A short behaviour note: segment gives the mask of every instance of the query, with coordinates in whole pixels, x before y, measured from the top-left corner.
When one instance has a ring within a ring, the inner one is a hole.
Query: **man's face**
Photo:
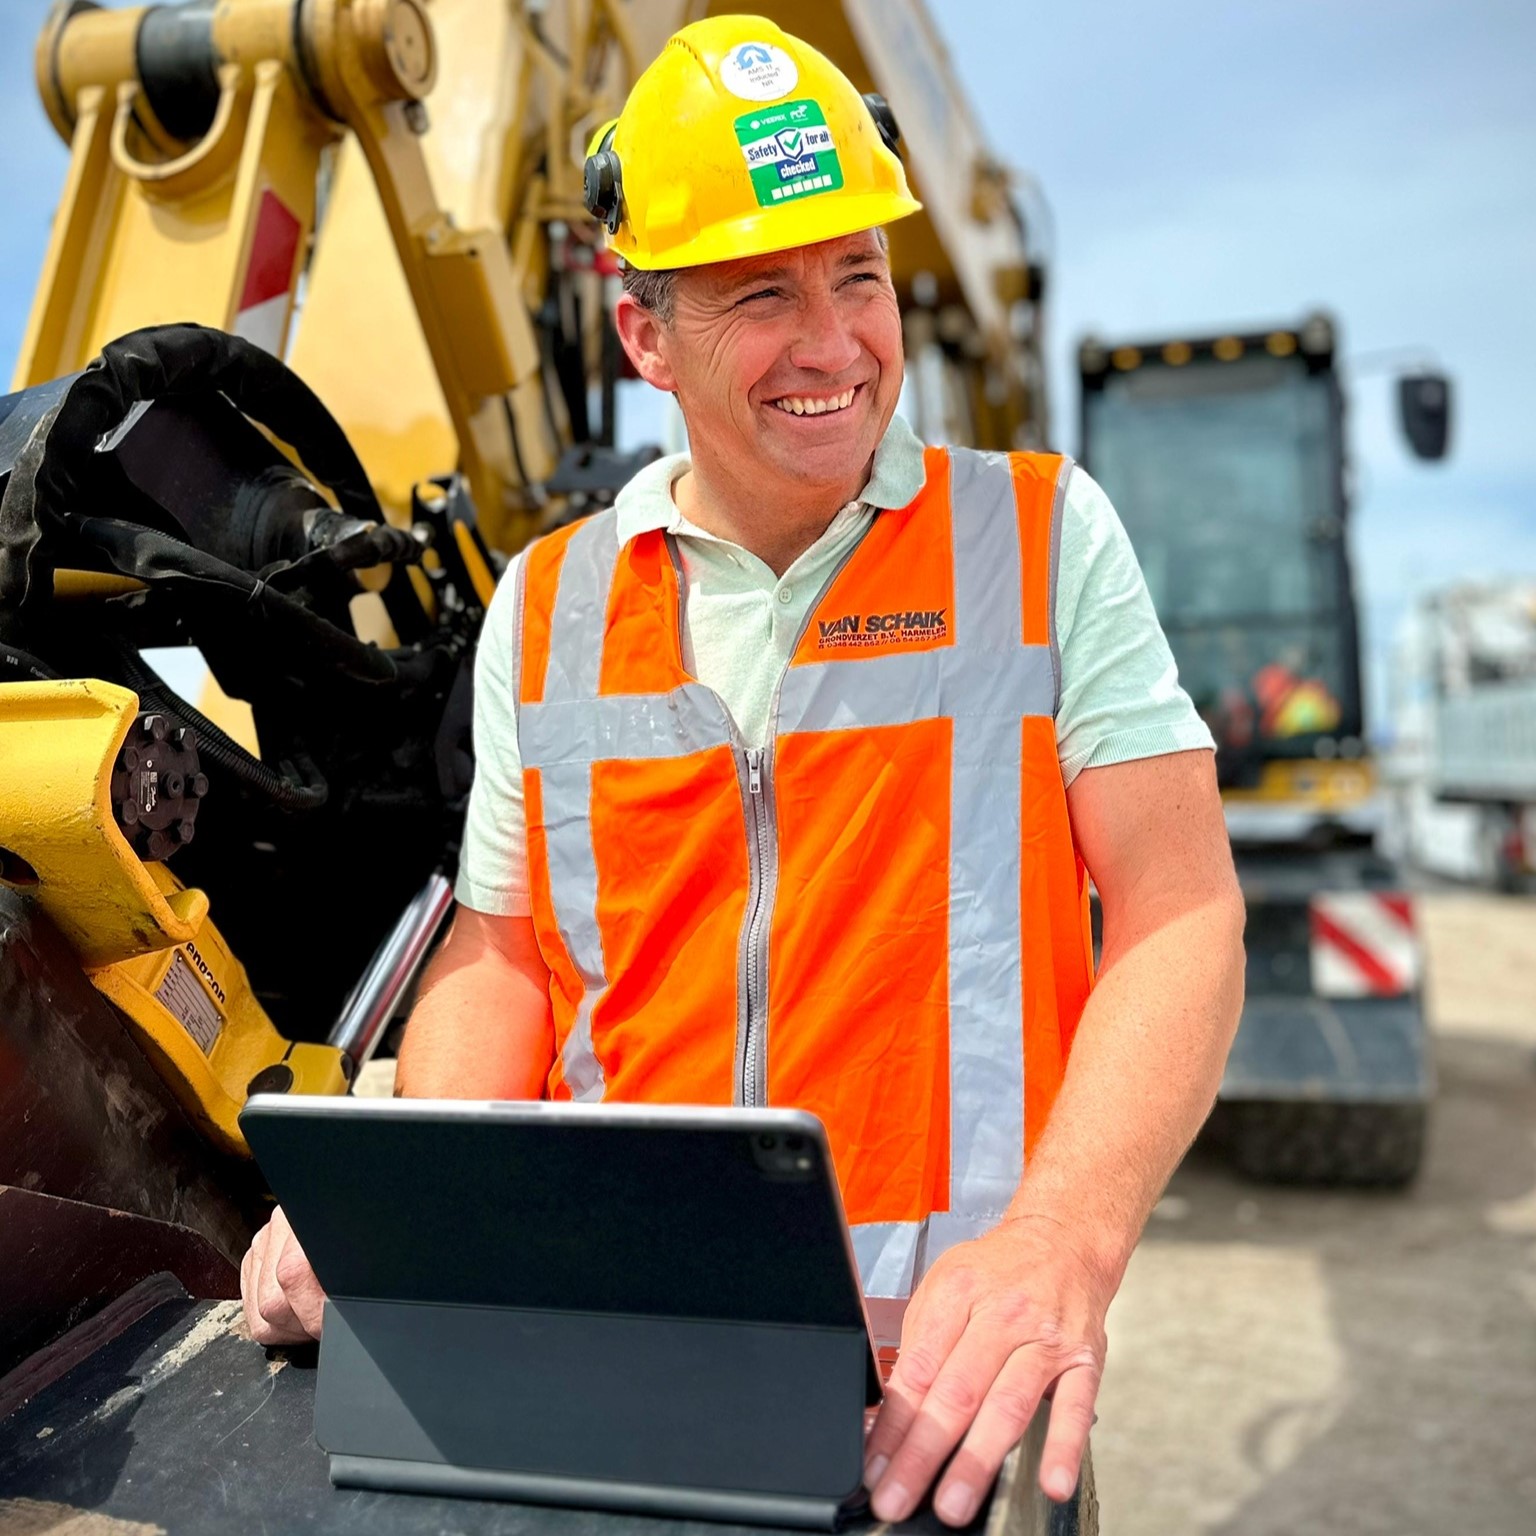
[[[862,475],[894,412],[903,379],[902,332],[888,259],[874,230],[785,252],[687,270],[678,275],[673,324],[657,328],[656,348],[685,416],[694,458],[802,486],[844,487]]]

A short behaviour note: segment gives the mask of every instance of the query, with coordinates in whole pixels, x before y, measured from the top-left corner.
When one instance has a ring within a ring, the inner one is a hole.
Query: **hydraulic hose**
[[[306,757],[297,757],[292,767],[304,775],[303,779],[289,778],[254,756],[171,688],[137,652],[124,645],[117,654],[125,680],[140,696],[142,706],[145,700],[197,733],[199,754],[285,811],[317,810],[328,798],[328,785],[313,762]]]

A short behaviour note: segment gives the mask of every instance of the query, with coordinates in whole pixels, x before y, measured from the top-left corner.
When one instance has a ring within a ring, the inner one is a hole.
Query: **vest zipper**
[[[769,929],[777,888],[778,848],[774,814],[772,773],[780,699],[787,663],[776,682],[769,713],[769,746],[765,749],[740,747],[738,758],[738,774],[747,811],[749,884],[739,975],[741,994],[738,1021],[736,1093],[740,1104],[747,1106],[767,1105],[768,965]],[[863,533],[829,572],[801,623],[790,650],[793,655],[831,587],[863,542]],[[669,549],[681,583],[681,558],[669,542]]]
[[[762,748],[744,750],[749,808],[749,889],[745,941],[745,1028],[743,1036],[740,1087],[742,1104],[752,1106],[766,1104],[766,1040],[769,919],[777,873],[777,851],[764,777],[766,753]]]

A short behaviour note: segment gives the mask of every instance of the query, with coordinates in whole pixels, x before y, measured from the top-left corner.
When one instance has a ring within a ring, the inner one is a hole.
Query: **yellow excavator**
[[[266,1199],[236,1121],[249,1092],[343,1093],[408,1005],[414,978],[445,922],[470,775],[470,671],[483,613],[506,556],[543,531],[603,506],[653,449],[620,446],[621,357],[609,316],[619,272],[583,202],[585,146],[673,30],[724,6],[679,0],[213,0],[120,9],[60,0],[36,41],[36,84],[71,159],[10,394],[0,400],[0,1168],[0,1373],[152,1272],[171,1270],[198,1296],[236,1294],[238,1262]],[[1046,443],[1041,331],[1044,266],[1006,167],[987,150],[920,0],[784,0],[761,7],[891,104],[922,213],[891,230],[891,257],[906,320],[909,414],[928,437],[1000,449]],[[211,678],[196,704],[161,673],[157,656],[195,646]]]

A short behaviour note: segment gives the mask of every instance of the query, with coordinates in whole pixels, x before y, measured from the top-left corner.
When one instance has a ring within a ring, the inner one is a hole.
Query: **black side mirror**
[[[1398,381],[1399,406],[1401,425],[1414,454],[1424,460],[1441,460],[1448,451],[1451,405],[1451,384],[1447,376],[1437,373],[1418,373],[1400,377]]]

